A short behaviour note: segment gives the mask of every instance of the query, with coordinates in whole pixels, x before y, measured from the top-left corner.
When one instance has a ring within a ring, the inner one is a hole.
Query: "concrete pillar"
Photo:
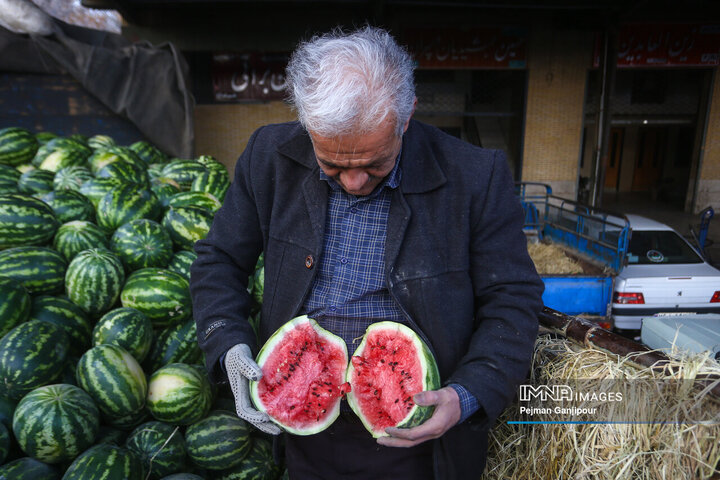
[[[577,185],[579,162],[581,156],[583,117],[587,73],[592,61],[594,33],[587,31],[568,31],[546,26],[533,28],[530,38],[528,54],[528,84],[527,105],[522,172],[522,180],[547,183],[553,187],[553,193],[566,198],[575,199],[577,195]]]
[[[698,213],[707,206],[711,206],[720,214],[720,205],[720,68],[716,66],[710,96],[710,104],[704,142],[701,148],[701,162],[695,202],[693,206],[693,213]]]

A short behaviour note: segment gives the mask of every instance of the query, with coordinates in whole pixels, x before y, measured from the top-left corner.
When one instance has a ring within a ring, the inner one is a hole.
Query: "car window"
[[[633,231],[631,237],[628,250],[628,264],[670,264],[693,263],[702,263],[702,260],[696,252],[676,233],[672,231]]]

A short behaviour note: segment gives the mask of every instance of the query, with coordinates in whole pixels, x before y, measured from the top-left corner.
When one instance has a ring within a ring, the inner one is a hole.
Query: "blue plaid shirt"
[[[408,324],[400,308],[392,298],[384,283],[386,229],[392,191],[399,185],[401,174],[398,161],[385,179],[369,196],[354,196],[344,191],[341,186],[321,170],[320,178],[328,183],[331,189],[329,198],[323,254],[319,266],[319,270],[303,308],[303,313],[315,319],[324,328],[343,338],[348,346],[349,355],[353,355],[367,327],[373,322],[387,320]],[[459,384],[450,384],[460,396],[462,422],[479,408],[478,400]]]

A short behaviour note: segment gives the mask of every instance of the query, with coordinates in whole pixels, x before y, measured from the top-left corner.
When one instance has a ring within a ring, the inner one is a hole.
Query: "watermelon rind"
[[[7,127],[0,130],[0,163],[12,166],[17,166],[31,161],[39,148],[39,143],[33,134],[26,129],[19,127]]]
[[[17,246],[42,245],[50,241],[58,228],[60,224],[52,207],[43,201],[26,194],[16,193],[0,195],[0,249]]]
[[[134,308],[144,313],[152,321],[154,328],[163,328],[181,323],[192,316],[191,300],[188,281],[180,274],[161,268],[149,267],[134,271],[127,279],[120,295],[122,306]]]
[[[373,333],[383,330],[389,330],[410,340],[414,346],[417,353],[417,361],[421,368],[422,387],[421,391],[437,390],[441,386],[439,373],[435,359],[428,347],[414,331],[405,325],[396,322],[384,321],[371,324],[367,329],[362,341],[355,352],[355,356],[361,356],[368,345],[368,339]],[[347,371],[347,380],[353,388],[347,395],[347,400],[350,407],[360,419],[367,430],[376,438],[389,435],[385,432],[376,430],[363,412],[358,396],[359,388],[353,384],[352,380],[356,369],[351,361]],[[421,424],[430,418],[434,410],[434,406],[420,406],[414,403],[402,420],[398,422],[395,426],[399,428],[410,428]]]
[[[257,355],[256,362],[263,370],[264,381],[269,382],[274,375],[282,375],[278,372],[268,372],[263,367],[268,359],[273,355],[275,348],[285,343],[285,337],[292,332],[309,326],[315,333],[329,344],[339,349],[341,353],[343,367],[340,377],[344,379],[348,361],[347,347],[343,339],[323,328],[313,319],[303,315],[292,319],[279,328],[268,340]],[[290,425],[275,417],[270,414],[260,395],[259,386],[261,381],[249,381],[251,399],[258,410],[267,413],[272,421],[287,432],[298,435],[311,435],[321,432],[330,426],[340,414],[340,395],[337,400],[331,407],[329,412],[324,412],[325,416],[310,424],[302,427]],[[301,399],[289,408],[302,408],[304,398],[314,393],[310,391],[311,385],[307,385],[307,393],[297,395]],[[340,385],[330,387],[340,389]],[[315,377],[310,377],[310,380],[315,380]],[[338,392],[330,392],[334,395]]]
[[[87,350],[79,360],[76,373],[79,386],[89,393],[102,413],[117,417],[125,416],[137,413],[144,407],[147,390],[147,386],[145,374],[136,360],[124,349],[115,345],[102,344]]]
[[[90,395],[76,386],[65,384],[54,384],[37,388],[26,395],[18,404],[13,417],[13,432],[22,450],[32,457],[46,463],[58,463],[70,461],[93,444],[99,428],[99,412]]]
[[[139,426],[131,432],[125,443],[125,447],[136,454],[140,458],[149,474],[149,478],[156,479],[182,470],[186,462],[187,452],[184,437],[179,427],[156,421],[149,421]]]
[[[65,364],[69,349],[67,336],[62,328],[54,324],[37,320],[32,320],[18,325],[0,339],[0,390],[11,400],[20,400],[24,395],[38,387],[52,383],[59,377]]]
[[[93,248],[79,252],[72,260],[66,270],[65,281],[67,297],[91,315],[98,315],[106,312],[113,306],[118,299],[124,283],[125,277],[123,266],[119,258],[105,248]]]
[[[250,452],[237,466],[223,470],[217,473],[214,480],[277,480],[282,473],[279,465],[275,463],[273,455],[271,442],[265,438],[261,437],[255,437]]]
[[[0,276],[0,298],[3,300],[0,303],[0,339],[14,327],[28,319],[31,311],[31,297],[27,290],[20,284],[12,278],[4,276]]]
[[[160,421],[176,425],[189,425],[196,422],[206,416],[212,405],[212,388],[207,375],[202,373],[199,368],[181,363],[172,363],[161,368],[152,374],[148,386],[147,405],[154,418]]]
[[[250,428],[246,422],[238,417],[234,412],[216,410],[210,412],[206,417],[188,426],[185,435],[188,456],[195,465],[210,470],[221,470],[235,466],[241,462],[250,451],[252,440],[250,436]]]
[[[107,443],[103,443],[91,447],[76,458],[65,472],[61,480],[142,480],[145,476],[144,466],[136,454],[125,448]]]
[[[51,207],[58,222],[65,223],[76,220],[92,220],[95,216],[95,210],[91,201],[86,197],[77,191],[67,189],[65,190],[55,190],[44,195],[41,200]]]
[[[52,323],[62,328],[68,337],[70,342],[69,355],[77,357],[83,354],[86,349],[90,347],[92,330],[92,325],[85,312],[66,297],[41,295],[33,297],[30,319],[43,321]]]
[[[11,444],[11,440],[10,433],[7,428],[3,423],[0,423],[0,466],[4,463],[8,456],[10,450]]]
[[[54,294],[62,291],[64,285],[67,262],[61,254],[50,248],[29,246],[27,247],[16,247],[0,251],[0,275],[12,278],[24,286],[31,295],[48,294]]]
[[[138,362],[142,362],[150,350],[154,336],[151,321],[141,312],[133,308],[121,307],[112,310],[104,314],[95,325],[91,334],[93,346],[108,344],[120,346],[133,356]]]
[[[72,261],[78,253],[97,247],[107,247],[108,240],[104,231],[100,227],[88,220],[74,220],[63,224],[57,231],[53,240],[53,248],[62,254],[67,261]]]
[[[45,463],[30,457],[23,457],[15,460],[11,461],[4,465],[0,466],[0,480],[61,480],[61,474],[57,466],[51,465]]]

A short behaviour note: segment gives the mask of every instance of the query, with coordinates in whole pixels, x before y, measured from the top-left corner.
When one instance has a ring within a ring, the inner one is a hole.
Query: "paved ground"
[[[676,206],[658,201],[653,201],[645,194],[638,194],[631,193],[616,195],[606,195],[603,199],[603,209],[620,213],[641,215],[669,225],[687,238],[691,238],[690,229],[691,225],[697,233],[700,223],[700,215],[688,213]],[[706,249],[711,263],[720,269],[720,211],[716,211],[714,216],[710,223],[706,245]]]

